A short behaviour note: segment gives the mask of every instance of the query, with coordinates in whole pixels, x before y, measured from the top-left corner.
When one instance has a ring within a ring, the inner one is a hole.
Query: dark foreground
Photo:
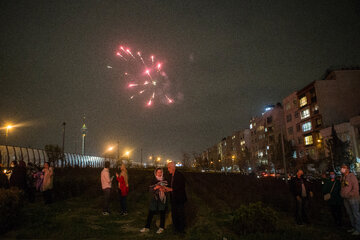
[[[293,220],[294,205],[287,187],[283,181],[272,179],[264,179],[260,180],[246,176],[236,175],[193,173],[184,173],[187,180],[187,191],[189,200],[187,204],[187,229],[185,235],[175,235],[171,225],[167,227],[164,233],[160,235],[156,234],[155,220],[159,216],[155,217],[150,233],[140,233],[139,230],[144,226],[148,209],[148,184],[152,176],[152,170],[129,170],[130,192],[128,198],[129,216],[120,216],[120,205],[114,191],[111,208],[112,212],[109,216],[102,216],[101,211],[102,198],[99,180],[100,169],[77,169],[63,170],[57,169],[54,193],[55,202],[48,206],[43,205],[41,196],[37,196],[36,203],[25,203],[13,229],[0,236],[1,239],[143,239],[275,239],[324,239],[328,240],[357,239],[346,233],[348,219],[342,229],[335,226],[321,195],[319,187],[311,204],[311,224],[303,226],[297,226]],[[263,202],[259,205],[255,205],[256,209],[253,214],[245,209],[252,209],[243,205],[257,202]],[[246,224],[238,223],[236,219],[242,219],[244,213],[248,214]],[[267,211],[269,206],[275,211]]]

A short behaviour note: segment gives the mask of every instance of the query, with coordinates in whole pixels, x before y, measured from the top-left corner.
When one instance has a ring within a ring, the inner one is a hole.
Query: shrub
[[[239,234],[244,235],[249,233],[262,232],[270,232],[275,231],[278,221],[279,217],[277,212],[271,208],[263,205],[260,201],[255,203],[251,203],[248,205],[241,205],[234,213],[232,226],[233,230]]]
[[[23,206],[23,198],[24,196],[23,191],[21,191],[16,188],[13,188],[9,189],[0,189],[0,233],[3,233],[9,230],[17,223],[19,218],[20,212]]]

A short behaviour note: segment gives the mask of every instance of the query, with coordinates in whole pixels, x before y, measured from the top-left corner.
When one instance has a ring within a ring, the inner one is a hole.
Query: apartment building
[[[261,116],[257,117],[253,117],[250,121],[250,130],[251,148],[250,146],[251,154],[251,161],[252,167],[260,166],[262,165],[267,166],[271,166],[275,167],[276,164],[282,160],[275,154],[278,144],[280,144],[281,134],[285,131],[284,126],[284,114],[282,105],[279,103],[276,105],[271,105],[266,107],[264,112]]]
[[[305,160],[318,160],[324,157],[324,143],[320,134],[321,129],[329,127],[333,124],[337,124],[348,121],[352,117],[360,114],[360,99],[359,95],[360,83],[360,70],[343,70],[331,72],[324,80],[316,80],[297,92],[297,96],[300,119],[296,126],[296,132],[302,134],[302,136],[298,136],[297,147],[299,150],[299,158]]]

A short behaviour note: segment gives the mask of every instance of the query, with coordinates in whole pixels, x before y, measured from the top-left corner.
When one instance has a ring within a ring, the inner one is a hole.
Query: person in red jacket
[[[127,197],[129,190],[128,179],[128,175],[127,170],[125,164],[122,164],[121,167],[121,172],[120,174],[116,173],[116,175],[118,183],[118,190],[121,206],[122,210],[120,214],[124,216],[128,214],[127,207],[126,197]]]

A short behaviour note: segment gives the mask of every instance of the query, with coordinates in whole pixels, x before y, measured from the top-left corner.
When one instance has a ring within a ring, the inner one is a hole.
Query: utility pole
[[[143,151],[141,147],[140,151],[141,149],[141,160],[140,158],[141,162],[141,167],[143,167]]]
[[[285,152],[284,143],[283,132],[283,128],[281,127],[280,126],[281,130],[281,138],[282,148],[283,164],[284,168],[285,180],[286,184],[288,184],[288,177],[286,165]]]
[[[120,144],[118,139],[117,144],[117,161],[119,165],[120,163]]]
[[[64,166],[64,162],[65,158],[64,160],[65,154],[64,156],[65,150],[65,130],[66,122],[64,122],[62,123],[63,127],[63,134],[62,149],[62,167],[64,167],[63,164]]]

